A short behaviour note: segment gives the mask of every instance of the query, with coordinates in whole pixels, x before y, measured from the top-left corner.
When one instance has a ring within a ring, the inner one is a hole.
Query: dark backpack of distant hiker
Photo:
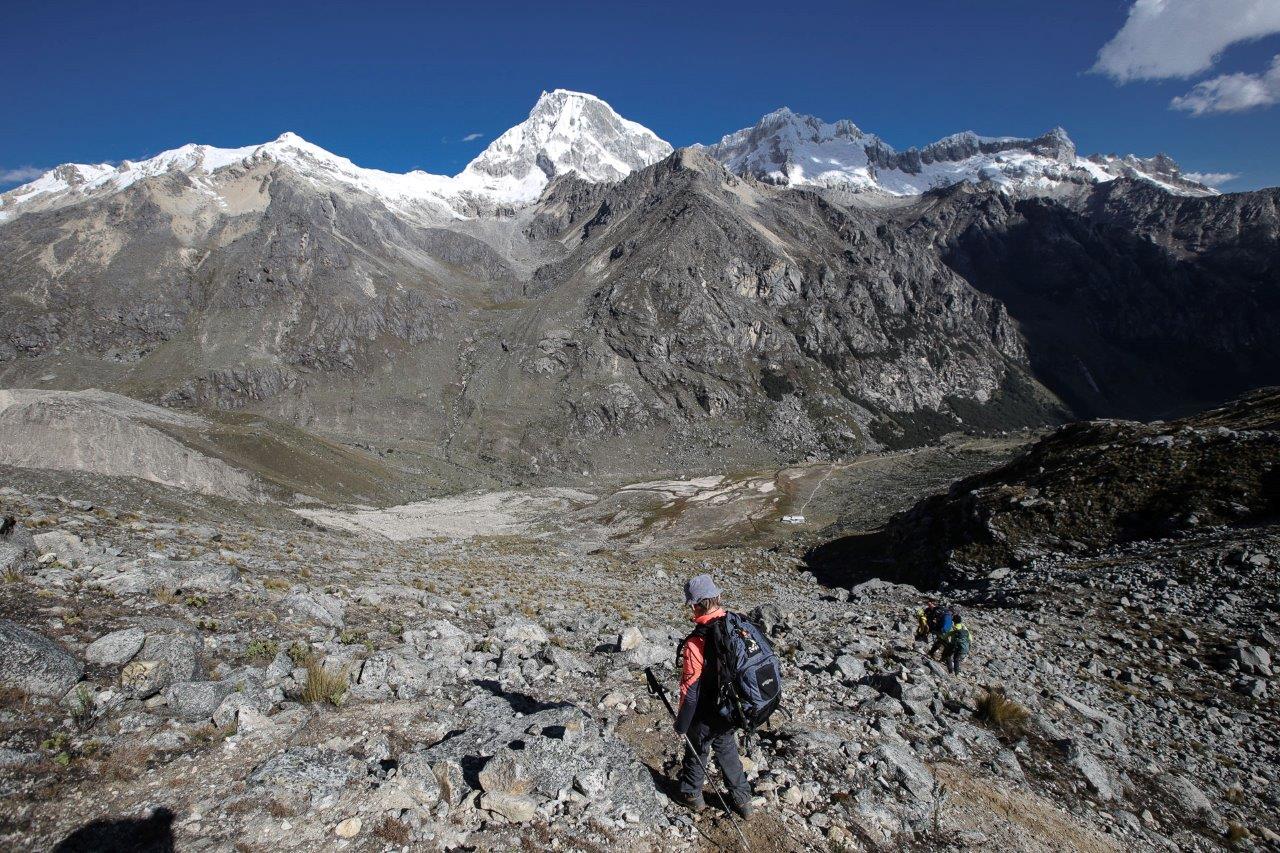
[[[970,650],[970,646],[971,636],[968,628],[961,622],[958,627],[952,633],[949,643],[952,652],[967,656]]]
[[[780,662],[761,628],[741,614],[728,612],[724,618],[709,623],[708,639],[715,644],[715,660],[718,668],[719,694],[717,706],[720,714],[734,725],[750,733],[765,722],[781,703],[782,683]]]

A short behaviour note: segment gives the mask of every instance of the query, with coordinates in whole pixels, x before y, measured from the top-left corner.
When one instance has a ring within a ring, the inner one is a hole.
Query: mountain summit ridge
[[[765,115],[754,125],[724,136],[718,143],[699,147],[737,173],[782,186],[812,185],[858,192],[880,192],[895,196],[910,196],[963,181],[989,181],[1005,192],[1024,195],[1051,194],[1074,185],[1096,184],[1122,177],[1148,181],[1175,195],[1216,195],[1218,191],[1184,177],[1171,158],[1161,154],[1151,158],[1104,156],[1080,157],[1068,133],[1060,125],[1037,137],[984,136],[970,130],[952,134],[924,146],[900,151],[847,119],[831,122],[782,107]]]
[[[143,179],[177,173],[202,181],[220,170],[268,159],[290,166],[317,183],[367,191],[398,212],[416,218],[447,220],[499,212],[533,203],[553,177],[573,172],[591,183],[612,183],[671,154],[673,147],[643,125],[623,117],[602,99],[587,93],[556,89],[542,92],[526,119],[497,137],[457,175],[446,176],[415,170],[403,174],[362,167],[289,131],[263,144],[232,148],[190,143],[143,160],[125,160],[118,164],[61,164],[33,181],[0,194],[0,223],[28,210],[54,209],[120,191]],[[1033,196],[1124,177],[1148,181],[1175,195],[1215,195],[1218,191],[1185,177],[1171,158],[1106,155],[1079,156],[1067,132],[1058,126],[1038,137],[984,136],[967,130],[920,147],[898,150],[848,119],[830,122],[783,107],[766,114],[753,126],[728,134],[712,145],[693,144],[736,173],[777,185],[808,185],[897,196],[915,195],[960,181],[990,181],[1006,192]]]

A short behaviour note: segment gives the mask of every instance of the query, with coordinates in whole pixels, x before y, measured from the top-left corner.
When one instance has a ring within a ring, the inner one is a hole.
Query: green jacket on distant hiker
[[[954,611],[951,628],[942,636],[940,641],[943,645],[943,661],[952,674],[958,674],[962,661],[969,655],[971,640],[971,634],[958,611]]]

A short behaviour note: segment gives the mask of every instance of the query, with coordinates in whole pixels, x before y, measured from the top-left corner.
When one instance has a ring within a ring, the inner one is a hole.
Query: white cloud
[[[1123,27],[1100,51],[1092,71],[1105,74],[1122,83],[1138,80],[1189,77],[1209,69],[1225,49],[1236,43],[1254,40],[1280,32],[1280,3],[1275,0],[1135,0]]]
[[[477,140],[482,138],[483,134],[476,132],[472,132],[462,137],[462,142],[468,142]]]
[[[25,166],[9,169],[0,168],[0,184],[32,181],[45,173],[46,169],[30,166]]]
[[[1280,104],[1280,54],[1273,59],[1269,69],[1263,74],[1236,73],[1218,76],[1199,83],[1186,94],[1172,99],[1171,107],[1198,115],[1227,112],[1237,112]]]
[[[1181,177],[1212,187],[1217,187],[1221,185],[1235,180],[1241,176],[1237,173],[1219,172],[1184,172]]]

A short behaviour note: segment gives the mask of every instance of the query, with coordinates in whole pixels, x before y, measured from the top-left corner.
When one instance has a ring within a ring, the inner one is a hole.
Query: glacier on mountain
[[[216,177],[225,170],[249,168],[270,160],[327,189],[344,188],[368,194],[403,216],[435,221],[496,213],[532,203],[553,178],[571,172],[590,182],[614,182],[671,154],[672,146],[638,123],[623,118],[606,103],[592,95],[559,89],[542,93],[526,120],[499,136],[457,176],[448,177],[417,170],[402,174],[365,168],[289,132],[266,144],[226,149],[192,143],[145,160],[108,164],[63,164],[33,181],[0,195],[0,223],[26,210],[51,209],[118,192],[144,179],[182,173],[204,192],[217,196]],[[709,146],[695,145],[733,172],[784,187],[806,185],[907,197],[961,181],[988,181],[1010,193],[1039,194],[1126,177],[1148,181],[1178,195],[1210,195],[1218,192],[1185,177],[1171,158],[1104,155],[1081,157],[1065,131],[1058,127],[1035,139],[958,133],[922,147],[899,151],[846,119],[832,123],[783,108]]]
[[[848,119],[831,123],[782,108],[764,116],[756,125],[725,136],[717,143],[700,148],[734,172],[779,185],[811,185],[856,191],[878,191],[899,196],[914,195],[962,181],[988,181],[1006,191],[1033,194],[1049,192],[1070,184],[1091,184],[1126,177],[1150,181],[1175,194],[1214,195],[1217,191],[1183,177],[1172,160],[1164,155],[1148,158],[1104,156],[1078,157],[1074,143],[1062,128],[1056,128],[1037,138],[989,137],[967,132],[951,135],[928,145],[899,152],[876,135],[864,132]]]
[[[250,166],[267,159],[282,164],[320,185],[349,187],[371,195],[401,213],[460,218],[473,212],[533,202],[552,178],[572,171],[591,182],[615,181],[670,154],[673,148],[642,125],[620,117],[607,103],[591,95],[559,89],[542,93],[527,120],[503,133],[457,176],[440,176],[417,170],[402,174],[363,168],[290,132],[262,145],[228,149],[190,144],[139,162],[123,161],[119,166],[68,164],[55,168],[34,181],[0,195],[0,221],[23,208],[48,209],[123,190],[142,179],[180,172],[194,180],[209,177],[226,168]]]

